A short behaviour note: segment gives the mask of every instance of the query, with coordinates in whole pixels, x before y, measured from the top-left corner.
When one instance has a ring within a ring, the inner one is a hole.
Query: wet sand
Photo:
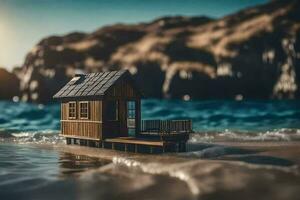
[[[58,145],[40,145],[41,148],[52,148],[60,152],[68,153],[93,157],[110,161],[112,163],[99,168],[86,171],[80,174],[78,180],[80,187],[80,195],[89,199],[118,199],[122,196],[122,199],[241,199],[245,200],[249,199],[298,199],[300,192],[299,162],[300,152],[300,142],[217,142],[219,143],[201,144],[196,145],[205,145],[210,146],[198,152],[202,152],[208,149],[218,149],[223,148],[228,152],[215,157],[199,158],[195,152],[183,154],[146,155],[76,146]]]
[[[278,158],[286,159],[292,162],[299,167],[300,165],[300,141],[294,141],[286,142],[282,141],[278,142],[270,141],[266,141],[268,142],[221,142],[215,143],[215,144],[233,147],[250,150],[254,151],[256,155],[266,156],[270,156]]]

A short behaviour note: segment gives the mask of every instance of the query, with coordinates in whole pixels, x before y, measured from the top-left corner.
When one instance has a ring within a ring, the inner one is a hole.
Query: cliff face
[[[101,28],[93,33],[73,33],[62,36],[53,36],[43,39],[28,53],[21,72],[21,85],[22,99],[26,100],[47,102],[55,92],[63,86],[76,71],[94,72],[99,71],[126,68],[134,75],[138,83],[148,97],[199,98],[299,98],[300,68],[299,64],[300,54],[300,3],[296,0],[274,1],[262,6],[250,8],[217,20],[210,19],[206,17],[165,17],[152,22],[132,25],[118,24]]]
[[[19,90],[19,80],[15,74],[9,72],[3,68],[0,68],[0,100],[13,100],[11,99],[15,96],[19,96],[20,95]]]

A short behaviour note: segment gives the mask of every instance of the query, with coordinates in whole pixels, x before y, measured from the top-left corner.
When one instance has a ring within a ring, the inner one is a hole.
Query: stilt
[[[187,147],[185,142],[183,142],[182,145],[182,152],[186,152],[187,151]]]
[[[115,147],[114,143],[112,143],[112,144],[112,148],[114,151]]]
[[[153,154],[153,148],[154,147],[150,146],[150,153]]]
[[[135,153],[138,153],[138,147],[136,143],[135,146]]]
[[[179,143],[176,143],[176,151],[178,154],[179,150]]]
[[[66,141],[67,145],[71,144],[71,139],[70,138],[66,138]]]
[[[129,144],[125,144],[125,152],[129,151],[128,150],[128,146],[127,145]]]

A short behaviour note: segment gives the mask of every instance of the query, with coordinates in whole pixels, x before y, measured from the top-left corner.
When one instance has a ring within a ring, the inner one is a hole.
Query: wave
[[[267,141],[300,141],[300,129],[287,129],[283,128],[281,129],[276,129],[268,131],[252,132],[246,131],[240,132],[242,131],[235,131],[226,129],[225,131],[219,132],[200,132],[192,134],[189,141],[190,143],[205,142],[215,142],[236,141],[240,142],[245,141],[243,142],[252,141],[260,142]]]
[[[116,165],[124,165],[130,168],[137,168],[141,170],[142,172],[152,174],[166,174],[171,177],[173,177],[185,182],[188,186],[190,190],[193,195],[198,195],[200,191],[197,185],[197,181],[186,171],[182,169],[186,169],[181,166],[184,165],[188,165],[188,163],[176,164],[170,164],[166,165],[159,163],[154,163],[156,162],[146,164],[135,160],[122,157],[114,157],[112,162]]]
[[[3,142],[12,142],[20,144],[28,144],[32,143],[39,144],[65,144],[66,142],[64,138],[60,136],[59,135],[59,131],[51,130],[44,130],[42,131],[32,131],[5,133],[7,134],[0,134],[0,141]]]
[[[226,142],[285,142],[300,141],[300,129],[275,129],[275,130],[263,132],[239,132],[235,131],[227,130],[220,132],[199,132],[191,134],[187,144],[187,148],[191,149],[194,145],[199,144],[203,145],[203,143]],[[0,141],[4,142],[7,141],[12,141],[16,143],[52,143],[50,144],[66,143],[64,137],[59,136],[60,131],[56,130],[41,130],[39,131],[20,131],[16,132],[12,131],[0,131]]]
[[[181,161],[177,158],[164,157],[159,159],[154,157],[147,161],[138,157],[132,158],[126,158],[117,156],[113,158],[113,165],[107,165],[98,169],[81,174],[81,179],[87,187],[96,183],[114,182],[114,188],[119,188],[122,183],[122,179],[126,179],[126,191],[120,191],[125,196],[132,193],[136,194],[140,191],[149,192],[146,188],[152,189],[156,185],[160,185],[160,195],[162,200],[166,192],[169,195],[174,193],[174,186],[179,193],[185,191],[184,186],[173,180],[172,185],[164,184],[168,179],[173,178],[185,183],[190,193],[185,195],[192,195],[187,199],[197,199],[201,197],[205,198],[209,194],[224,196],[218,193],[219,190],[223,191],[226,190],[233,192],[241,196],[245,193],[241,192],[246,188],[252,191],[259,187],[265,188],[269,185],[275,186],[281,186],[276,180],[281,179],[289,180],[297,174],[297,170],[293,167],[283,167],[280,165],[276,166],[268,165],[273,162],[272,158],[265,159],[264,162],[268,161],[267,165],[259,165],[254,163],[240,162],[231,162],[211,160],[206,160],[192,159]],[[102,174],[118,174],[117,178],[112,179]],[[297,183],[299,179],[292,179]],[[136,183],[141,183],[137,188]],[[249,156],[249,160],[254,158]],[[277,195],[271,195],[273,198]],[[158,177],[164,177],[159,179]]]

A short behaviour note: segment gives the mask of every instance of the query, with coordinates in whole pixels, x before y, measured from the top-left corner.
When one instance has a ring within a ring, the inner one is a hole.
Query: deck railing
[[[192,132],[192,121],[190,120],[142,120],[141,125],[141,133],[144,134],[148,133],[153,134],[173,134],[188,133]]]

